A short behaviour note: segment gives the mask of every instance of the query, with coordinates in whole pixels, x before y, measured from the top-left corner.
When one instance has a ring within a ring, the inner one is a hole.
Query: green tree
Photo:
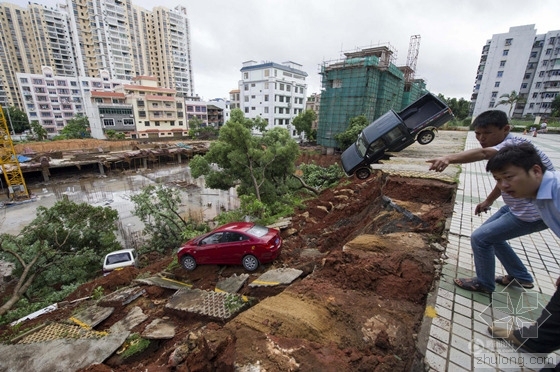
[[[551,104],[551,116],[556,117],[560,117],[560,95],[557,95],[554,99]]]
[[[276,202],[282,196],[289,192],[288,178],[291,178],[295,170],[295,161],[299,154],[299,149],[297,144],[290,136],[287,130],[277,127],[269,131],[265,131],[266,123],[261,119],[246,119],[240,109],[234,109],[231,114],[231,118],[220,130],[218,140],[211,144],[208,152],[203,156],[195,156],[190,163],[191,170],[194,177],[205,175],[206,185],[211,188],[226,190],[238,185],[238,195],[252,195],[260,202],[267,204]],[[253,131],[262,133],[262,136],[252,136]]]
[[[468,101],[463,98],[458,99],[454,98],[445,98],[442,94],[438,94],[438,98],[448,105],[448,106],[452,111],[457,121],[461,121],[469,116],[469,109],[470,105],[469,101]]]
[[[179,212],[181,201],[180,195],[176,189],[166,187],[162,185],[155,186],[151,185],[144,188],[141,193],[130,197],[136,207],[133,212],[145,225],[144,231],[150,238],[148,246],[143,248],[149,251],[155,251],[166,253],[171,249],[175,249],[186,240],[196,236],[203,232],[207,231],[207,226],[196,222],[191,218],[184,219]]]
[[[31,123],[31,127],[33,134],[34,138],[38,141],[41,141],[47,138],[48,134],[45,128],[37,121],[32,121]]]
[[[89,121],[87,117],[82,115],[78,115],[70,120],[68,122],[60,132],[60,137],[64,139],[72,139],[89,138],[91,137],[89,129]]]
[[[296,116],[293,120],[293,124],[298,134],[304,133],[307,140],[310,140],[312,136],[312,126],[313,122],[317,119],[316,113],[312,110],[305,110]]]
[[[340,149],[346,149],[356,141],[361,131],[370,124],[364,114],[351,119],[347,129],[343,132],[340,133],[335,136],[335,140],[336,140]]]
[[[522,96],[518,94],[514,89],[510,94],[504,94],[500,96],[501,100],[497,102],[497,106],[502,105],[507,105],[509,106],[508,117],[511,118],[512,112],[515,107],[517,104],[521,104],[526,102],[526,99]]]
[[[12,129],[16,133],[21,133],[31,128],[29,122],[28,118],[26,113],[15,106],[9,106],[7,112],[8,110],[8,115],[5,115],[5,119],[8,121],[9,120],[8,126],[11,131]]]
[[[103,256],[107,253],[121,248],[115,234],[118,213],[109,207],[95,207],[85,203],[78,204],[63,199],[50,208],[38,206],[36,218],[16,236],[5,234],[0,235],[0,258],[14,263],[16,267],[14,275],[19,279],[8,299],[0,308],[0,317],[10,310],[24,295],[29,298],[40,298],[49,294],[56,288],[66,285],[85,282],[96,276],[101,268]]]
[[[105,136],[106,134],[107,139],[112,140],[123,140],[126,138],[125,134],[121,132],[117,132],[114,130],[110,129],[110,130],[105,131]]]

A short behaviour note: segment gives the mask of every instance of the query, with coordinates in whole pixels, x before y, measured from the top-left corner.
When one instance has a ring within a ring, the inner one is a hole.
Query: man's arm
[[[456,154],[452,154],[437,158],[427,160],[428,163],[431,163],[429,170],[434,170],[438,172],[442,171],[450,164],[458,164],[469,163],[487,159],[489,159],[498,152],[493,148],[489,147],[487,148],[483,148],[467,150]]]
[[[475,208],[475,215],[479,215],[483,212],[487,212],[492,204],[496,200],[501,196],[501,192],[499,188],[498,189],[497,184],[494,188],[484,201],[478,204]]]

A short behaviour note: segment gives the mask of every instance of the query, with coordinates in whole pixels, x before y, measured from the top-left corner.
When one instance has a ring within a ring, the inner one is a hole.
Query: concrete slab
[[[94,305],[71,317],[69,320],[81,326],[93,328],[109,317],[114,311],[114,307],[103,307]]]
[[[120,332],[118,333],[110,334],[102,338],[78,339],[58,339],[53,341],[28,344],[24,344],[10,345],[0,344],[0,353],[3,357],[0,360],[0,371],[18,372],[23,371],[45,372],[64,371],[74,371],[82,369],[96,363],[101,363],[120,348],[130,333],[128,332]]]
[[[149,278],[135,279],[135,282],[138,283],[148,285],[153,285],[158,286],[163,288],[172,289],[191,288],[192,284],[187,283],[167,278],[161,277],[151,277]]]
[[[130,331],[136,326],[140,324],[148,318],[148,315],[144,314],[141,308],[137,306],[134,306],[125,317],[114,324],[110,328],[110,332],[115,332]]]
[[[130,303],[145,293],[144,289],[140,287],[127,287],[116,291],[104,297],[98,302],[99,306],[113,307],[122,306]]]
[[[215,291],[220,292],[237,293],[247,280],[249,277],[249,275],[245,273],[239,275],[235,274],[230,277],[218,282],[215,288]]]
[[[177,291],[169,300],[165,308],[169,310],[196,314],[218,319],[225,320],[230,318],[245,308],[249,306],[249,299],[244,296],[225,292],[213,292],[196,289],[189,289],[185,288]]]
[[[251,283],[250,282],[249,287],[254,287],[273,286],[289,284],[299,277],[304,271],[296,269],[288,268],[281,268],[279,269],[269,270],[262,275]]]
[[[172,339],[175,335],[175,325],[170,320],[166,319],[162,319],[158,318],[151,322],[145,329],[142,333],[142,337],[146,339]]]

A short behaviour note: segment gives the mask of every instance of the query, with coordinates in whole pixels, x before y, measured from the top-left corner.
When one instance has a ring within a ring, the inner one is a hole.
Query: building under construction
[[[357,51],[344,53],[345,57],[342,61],[326,62],[321,66],[322,83],[321,102],[318,126],[317,143],[331,151],[338,146],[334,136],[346,130],[351,119],[357,116],[364,115],[370,123],[391,109],[400,110],[426,93],[425,85],[423,80],[413,78],[419,43],[419,35],[415,35],[411,42],[408,61],[406,66],[398,67],[394,64],[394,51],[390,45],[366,48]]]

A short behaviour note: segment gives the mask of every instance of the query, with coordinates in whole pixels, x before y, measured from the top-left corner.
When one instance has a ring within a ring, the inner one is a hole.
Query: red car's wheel
[[[245,269],[250,272],[254,271],[258,268],[259,264],[259,263],[258,259],[254,256],[249,254],[243,257],[242,264]]]
[[[186,255],[181,258],[181,263],[184,268],[189,271],[193,271],[196,268],[197,264],[195,260],[192,256],[188,255]]]

